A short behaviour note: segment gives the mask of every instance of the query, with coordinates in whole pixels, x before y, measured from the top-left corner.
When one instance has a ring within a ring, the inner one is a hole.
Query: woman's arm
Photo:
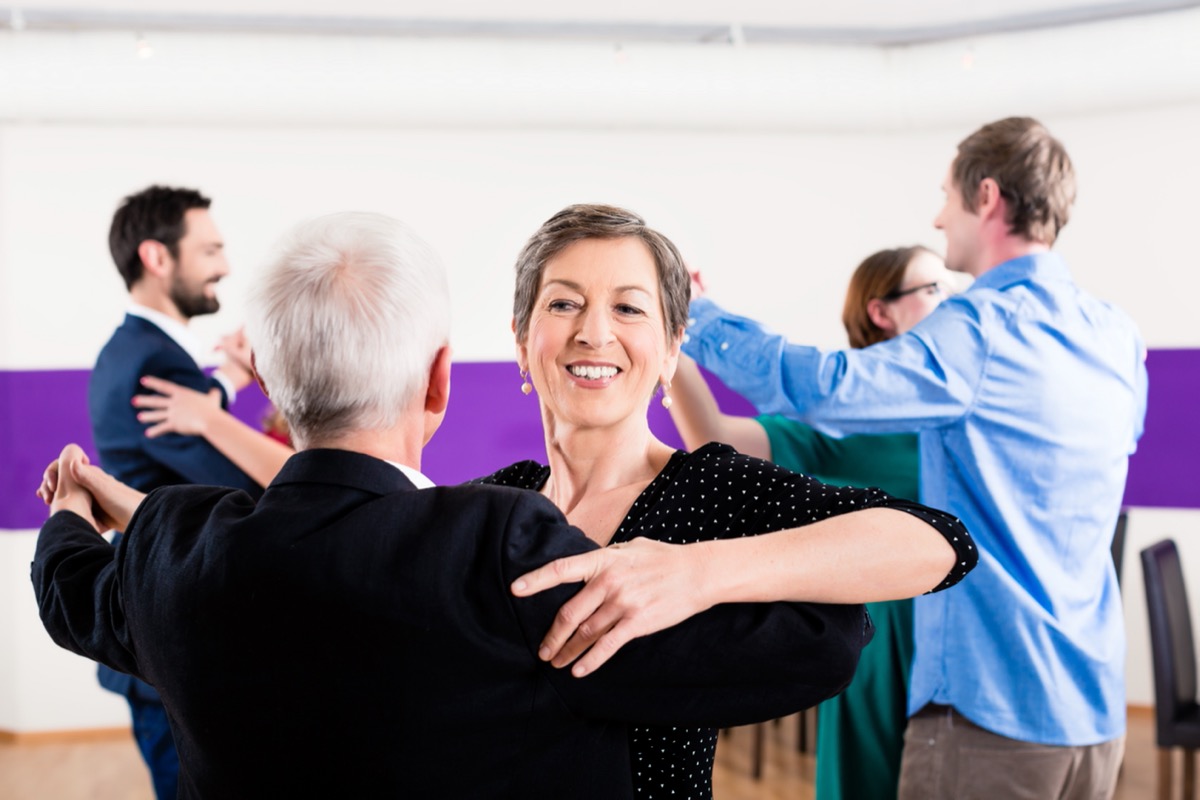
[[[742,453],[767,460],[771,458],[770,442],[765,430],[755,419],[725,414],[721,412],[710,388],[695,362],[686,356],[681,356],[671,387],[672,404],[670,414],[687,448],[692,451],[713,440],[730,445]]]
[[[243,423],[220,407],[219,396],[213,393],[205,394],[153,376],[142,377],[142,384],[158,394],[138,394],[133,399],[133,404],[141,410],[138,415],[139,421],[149,424],[145,434],[151,438],[170,433],[201,436],[261,486],[267,486],[295,451]]]
[[[588,650],[573,670],[584,675],[596,669],[631,639],[665,629],[718,603],[784,601],[831,603],[856,603],[905,598],[949,585],[974,564],[974,551],[964,527],[955,518],[914,505],[910,509],[874,508],[838,515],[804,526],[756,536],[676,545],[642,539],[553,562],[516,580],[513,592],[522,597],[566,582],[586,581],[585,587],[563,606],[542,643],[540,655],[561,668]]]

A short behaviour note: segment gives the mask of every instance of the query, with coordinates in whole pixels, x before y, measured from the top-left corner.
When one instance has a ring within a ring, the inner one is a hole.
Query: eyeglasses
[[[945,293],[944,287],[938,282],[931,282],[933,283],[924,284],[902,290],[898,289],[892,291],[879,298],[888,302],[897,300],[905,296],[925,290],[929,290],[930,294],[937,295]]]

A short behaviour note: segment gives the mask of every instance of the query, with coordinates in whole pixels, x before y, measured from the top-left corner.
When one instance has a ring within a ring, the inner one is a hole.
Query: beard
[[[197,289],[187,286],[176,277],[172,282],[169,293],[170,298],[183,316],[188,319],[196,316],[214,313],[219,310],[220,305],[219,301],[215,296],[209,297],[204,294],[204,287],[207,283],[203,284]]]

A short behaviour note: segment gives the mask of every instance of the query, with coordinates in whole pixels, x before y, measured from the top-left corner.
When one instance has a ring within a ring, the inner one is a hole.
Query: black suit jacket
[[[193,358],[158,326],[138,316],[127,314],[99,355],[89,380],[88,403],[94,440],[102,466],[116,478],[144,492],[167,485],[194,483],[241,488],[257,497],[263,489],[201,437],[169,434],[151,440],[145,436],[146,426],[137,420],[131,401],[135,394],[147,393],[139,381],[144,374],[160,377],[205,393],[215,387],[222,391],[222,405],[227,403],[220,383],[204,374]],[[97,672],[100,683],[108,690],[144,701],[153,701],[158,697],[153,687],[101,664]]]
[[[508,587],[517,576],[552,559],[596,547],[536,493],[484,485],[418,490],[393,466],[362,454],[320,449],[294,455],[257,504],[242,492],[202,487],[171,487],[150,494],[115,551],[73,514],[61,511],[47,522],[39,537],[32,575],[44,623],[59,645],[144,677],[158,687],[171,720],[182,764],[181,796],[225,798],[265,796],[615,798],[631,796],[626,722],[727,726],[789,713],[836,693],[849,680],[871,631],[862,607],[785,604],[720,606],[669,630],[634,642],[591,676],[579,680],[536,659],[536,649],[559,607],[579,586],[563,587],[526,599],[513,598]]]

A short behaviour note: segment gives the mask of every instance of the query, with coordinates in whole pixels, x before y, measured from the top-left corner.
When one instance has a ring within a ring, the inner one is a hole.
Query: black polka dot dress
[[[610,543],[624,542],[639,537],[680,544],[706,540],[733,538],[796,527],[843,513],[874,507],[894,507],[916,515],[944,534],[958,555],[955,566],[938,589],[953,585],[975,565],[975,547],[963,525],[952,515],[892,497],[879,490],[831,486],[761,460],[742,455],[726,445],[712,443],[691,453],[676,451],[662,471],[636,499]],[[675,800],[712,800],[711,777],[717,739],[717,730],[680,727],[636,726],[631,728],[630,746],[635,794],[638,798],[671,798]],[[525,460],[477,481],[539,491],[551,475],[548,466]]]

